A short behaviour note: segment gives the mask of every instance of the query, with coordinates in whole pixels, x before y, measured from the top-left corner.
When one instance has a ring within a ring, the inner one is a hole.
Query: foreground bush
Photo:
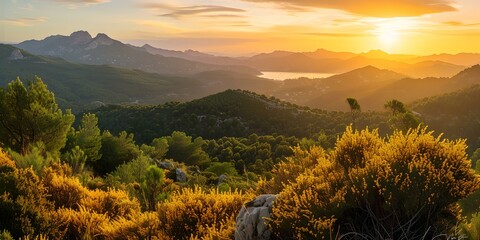
[[[215,237],[222,239],[233,239],[233,234],[235,229],[231,227],[244,202],[250,199],[250,195],[243,195],[238,192],[233,192],[221,193],[216,190],[206,192],[198,187],[194,189],[184,189],[181,191],[173,194],[170,200],[157,206],[160,223],[167,236],[171,236],[177,239],[187,239],[190,237],[196,237],[201,238],[214,233],[223,235]]]
[[[273,208],[272,219],[272,227],[275,233],[283,239],[334,239],[342,236],[342,239],[416,239],[430,239],[436,235],[448,233],[458,220],[459,212],[456,202],[479,188],[479,176],[475,174],[465,152],[466,146],[464,141],[450,141],[435,137],[424,129],[412,130],[406,133],[396,132],[386,140],[381,139],[375,131],[364,130],[360,132],[347,128],[345,134],[337,141],[335,149],[329,156],[318,158],[316,167],[308,169],[298,176],[295,181],[285,186]]]
[[[16,239],[29,235],[33,236],[45,233],[49,233],[51,237],[60,237],[62,233],[57,230],[59,222],[54,221],[52,214],[54,207],[52,203],[46,200],[47,192],[40,179],[31,168],[23,169],[16,167],[16,163],[13,161],[0,149],[0,229],[6,230]]]

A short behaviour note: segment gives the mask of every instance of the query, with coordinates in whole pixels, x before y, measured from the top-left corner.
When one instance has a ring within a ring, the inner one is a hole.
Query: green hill
[[[429,127],[437,132],[443,132],[447,138],[453,139],[462,138],[466,138],[469,146],[469,152],[473,152],[475,149],[480,147],[480,108],[478,107],[480,102],[480,85],[475,85],[455,92],[419,100],[412,104],[412,108],[421,115],[425,122]]]
[[[170,135],[174,131],[182,131],[193,136],[201,136],[205,138],[217,138],[225,136],[245,137],[251,134],[266,135],[275,133],[288,136],[307,137],[314,137],[322,132],[334,138],[336,134],[344,131],[346,125],[350,124],[352,120],[350,113],[340,112],[330,112],[302,107],[273,98],[247,91],[235,90],[229,90],[200,99],[185,103],[170,103],[154,106],[132,106],[128,107],[116,106],[106,106],[93,111],[99,118],[99,127],[116,133],[124,130],[134,133],[138,142],[148,143],[155,137]],[[359,128],[367,127],[380,127],[381,132],[388,132],[388,127],[386,123],[386,114],[380,113],[367,112],[359,114],[356,121]]]

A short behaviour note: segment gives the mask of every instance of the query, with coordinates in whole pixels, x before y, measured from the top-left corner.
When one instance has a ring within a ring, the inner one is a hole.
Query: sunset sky
[[[229,55],[245,55],[276,50],[309,51],[321,48],[337,51],[366,52],[372,49],[380,49],[392,53],[424,54],[470,52],[480,52],[480,0],[370,0],[366,1],[350,0],[166,0],[158,1],[98,0],[2,0],[0,4],[0,42],[15,43],[30,39],[42,39],[48,36],[57,34],[66,35],[78,30],[87,30],[94,36],[100,32],[127,43],[142,45],[146,43],[162,48],[180,50],[193,49],[206,52]]]

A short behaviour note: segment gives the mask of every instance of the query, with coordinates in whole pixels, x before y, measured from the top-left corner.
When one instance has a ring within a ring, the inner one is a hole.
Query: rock
[[[16,50],[13,50],[11,54],[8,58],[10,60],[19,60],[24,58],[24,57],[20,50],[18,49],[14,49]]]
[[[228,179],[228,175],[224,174],[221,174],[218,178],[217,186],[218,186],[223,183]]]
[[[179,168],[175,169],[175,182],[185,182],[187,181],[187,177],[185,173]]]
[[[265,240],[270,239],[272,233],[270,229],[268,229],[268,219],[271,213],[273,204],[276,198],[276,195],[268,194],[258,196],[253,200],[247,203],[243,206],[236,219],[235,240]]]
[[[157,165],[159,168],[170,170],[176,169],[175,168],[175,167],[173,163],[172,162],[168,162],[164,161],[165,162],[158,162]]]

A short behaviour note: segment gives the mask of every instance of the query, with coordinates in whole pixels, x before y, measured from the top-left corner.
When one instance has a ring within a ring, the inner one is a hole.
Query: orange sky
[[[276,50],[309,51],[321,48],[337,51],[366,52],[372,49],[380,49],[392,53],[424,54],[470,52],[480,52],[480,1],[472,0],[370,0],[366,1],[350,0],[321,1],[303,0],[165,0],[161,1],[97,0],[3,0],[0,4],[0,42],[17,42],[29,39],[42,39],[50,35],[59,34],[66,35],[78,30],[87,30],[93,35],[100,32],[105,33],[116,39],[137,45],[148,43],[157,47],[180,50],[191,49],[213,53],[221,53],[229,55],[245,55]]]

